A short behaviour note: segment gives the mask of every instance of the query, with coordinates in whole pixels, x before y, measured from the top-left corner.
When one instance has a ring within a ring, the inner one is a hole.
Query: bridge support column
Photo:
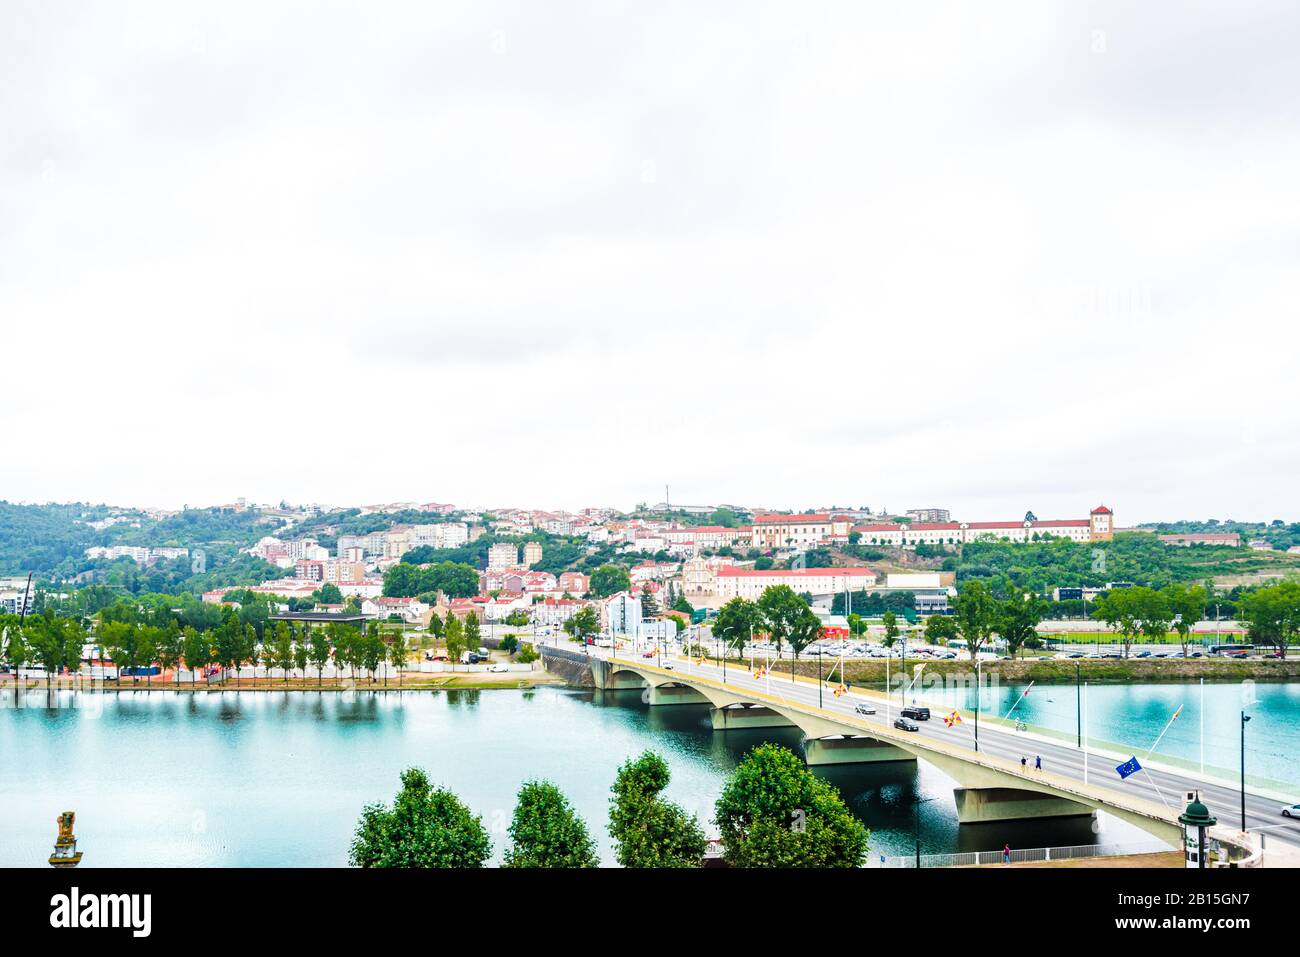
[[[681,685],[667,684],[650,687],[647,703],[652,706],[675,705],[686,704],[695,705],[711,703],[704,695],[692,688]]]
[[[916,761],[915,755],[892,744],[867,737],[807,738],[804,742],[804,754],[806,763],[810,766],[817,766],[894,761]]]
[[[712,726],[714,730],[768,728],[773,727],[793,727],[794,723],[782,715],[768,708],[758,705],[738,705],[712,709],[711,714]]]
[[[1092,808],[1068,799],[1028,790],[994,787],[990,788],[957,788],[954,793],[959,822],[963,824],[1078,816],[1090,816],[1095,813]]]

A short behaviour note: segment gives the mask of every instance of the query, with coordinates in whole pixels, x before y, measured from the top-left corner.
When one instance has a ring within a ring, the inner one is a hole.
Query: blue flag
[[[1116,767],[1116,770],[1121,779],[1126,779],[1130,776],[1142,770],[1143,769],[1134,755],[1127,761]]]

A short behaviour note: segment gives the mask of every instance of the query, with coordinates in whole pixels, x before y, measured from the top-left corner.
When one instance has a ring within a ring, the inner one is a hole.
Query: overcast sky
[[[1188,517],[1300,519],[1297,304],[1300,300],[1300,17],[1293,3],[561,3],[7,3],[0,8],[0,301],[6,427],[0,498],[171,506],[288,499],[342,504],[407,500],[562,508],[663,500],[772,506],[949,507],[958,518],[1077,517],[1105,501],[1121,523]]]

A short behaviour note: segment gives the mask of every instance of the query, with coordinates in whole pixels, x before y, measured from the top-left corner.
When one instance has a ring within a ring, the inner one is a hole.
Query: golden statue
[[[76,849],[76,839],[73,832],[73,828],[75,820],[75,812],[65,811],[56,819],[59,829],[53,852],[48,861],[51,866],[62,868],[69,868],[77,866],[82,858],[82,853]]]

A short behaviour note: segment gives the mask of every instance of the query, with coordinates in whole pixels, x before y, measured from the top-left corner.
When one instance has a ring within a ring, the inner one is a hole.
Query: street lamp
[[[1241,786],[1240,790],[1241,808],[1241,831],[1246,832],[1246,790],[1245,767],[1245,730],[1247,722],[1251,721],[1251,716],[1242,711],[1240,717],[1240,742]]]
[[[1194,792],[1192,799],[1178,819],[1186,828],[1193,827],[1197,828],[1198,868],[1206,868],[1206,848],[1205,835],[1206,829],[1213,826],[1217,823],[1217,819],[1212,816],[1205,805],[1201,803],[1199,792]],[[1186,854],[1186,839],[1184,853]]]

